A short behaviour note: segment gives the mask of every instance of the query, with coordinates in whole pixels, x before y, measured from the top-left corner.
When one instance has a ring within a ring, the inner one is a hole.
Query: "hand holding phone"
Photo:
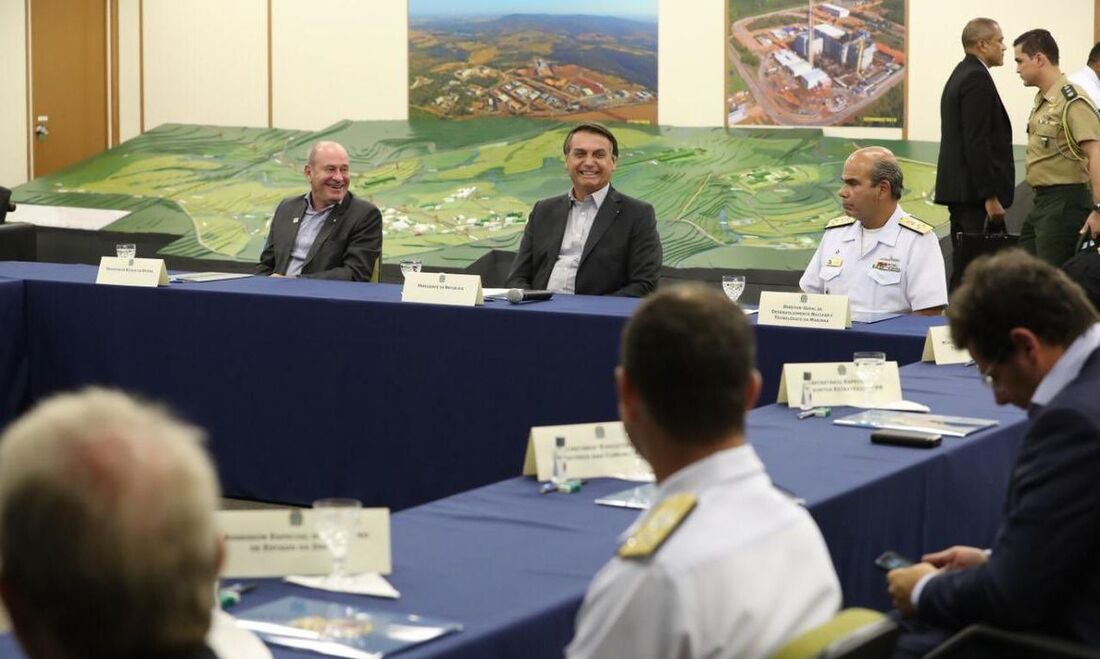
[[[909,559],[893,551],[885,551],[875,559],[875,565],[886,572],[896,569],[913,566],[914,562]]]

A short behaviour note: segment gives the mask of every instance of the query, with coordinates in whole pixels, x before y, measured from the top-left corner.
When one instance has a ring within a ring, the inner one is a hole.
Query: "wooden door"
[[[107,108],[107,0],[29,0],[30,21],[32,112],[29,118],[34,148],[33,177],[42,176],[99,153],[108,147]]]

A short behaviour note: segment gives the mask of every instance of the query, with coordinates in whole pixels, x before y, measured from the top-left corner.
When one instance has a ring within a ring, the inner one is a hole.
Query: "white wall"
[[[124,141],[141,134],[140,100],[141,62],[139,54],[140,42],[139,0],[118,0],[119,64],[119,141]]]
[[[725,112],[725,83],[724,42],[725,0],[659,0],[658,83],[658,121],[662,124],[685,126],[723,126]]]
[[[406,0],[328,0],[322,5],[303,0],[272,0],[273,123],[276,127],[312,130],[322,128],[343,119],[364,120],[404,119],[407,114],[408,97],[407,16]]]
[[[28,119],[27,115],[26,54],[25,7],[23,1],[0,0],[0,91],[0,166],[0,186],[10,187],[27,181]]]
[[[145,129],[149,130],[163,123],[187,123],[240,126],[266,126],[268,117],[267,85],[267,4],[265,0],[144,0],[144,59]],[[340,46],[325,45],[337,53]]]
[[[1011,42],[1028,29],[1043,28],[1050,31],[1059,45],[1062,72],[1072,72],[1082,67],[1093,44],[1095,0],[1049,0],[1045,3],[1003,3],[980,0],[910,0],[909,114],[909,140],[939,141],[939,102],[943,86],[954,67],[964,56],[960,40],[962,28],[969,19],[982,16],[994,19],[1001,25],[1007,47],[1004,66],[993,68],[991,72],[1012,123],[1014,143],[1026,144],[1026,123],[1036,92],[1035,88],[1025,88],[1016,73]]]

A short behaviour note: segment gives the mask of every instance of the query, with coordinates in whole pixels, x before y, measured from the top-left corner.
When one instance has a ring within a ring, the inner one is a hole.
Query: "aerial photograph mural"
[[[831,3],[812,0],[728,0],[727,57],[727,125],[840,126],[902,128],[904,124],[904,83],[906,55],[905,0],[835,0]]]

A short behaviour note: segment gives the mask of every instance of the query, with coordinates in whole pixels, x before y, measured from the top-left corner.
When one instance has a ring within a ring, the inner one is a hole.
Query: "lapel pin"
[[[295,217],[291,220],[293,224],[297,224],[299,221],[299,217]]]

